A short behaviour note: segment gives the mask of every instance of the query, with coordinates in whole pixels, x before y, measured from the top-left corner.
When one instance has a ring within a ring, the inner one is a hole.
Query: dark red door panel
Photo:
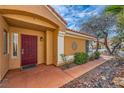
[[[25,35],[22,34],[21,37],[21,66],[23,66],[35,64],[37,63],[37,36]]]

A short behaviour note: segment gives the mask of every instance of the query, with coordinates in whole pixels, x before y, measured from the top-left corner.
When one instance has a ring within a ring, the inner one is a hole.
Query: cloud
[[[80,28],[81,24],[86,21],[93,16],[96,16],[101,14],[105,7],[106,6],[98,5],[100,6],[91,5],[93,6],[85,5],[55,5],[51,7],[53,7],[67,22],[68,23],[68,27],[72,29],[76,29],[75,30]]]

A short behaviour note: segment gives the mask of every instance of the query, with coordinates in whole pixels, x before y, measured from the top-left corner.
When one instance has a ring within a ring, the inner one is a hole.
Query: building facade
[[[4,77],[8,70],[20,68],[30,65],[35,64],[41,64],[43,63],[47,65],[51,65],[52,64],[58,66],[62,64],[64,64],[60,55],[62,54],[69,55],[67,56],[72,55],[76,52],[79,52],[84,51],[85,53],[86,40],[89,40],[96,39],[92,36],[67,29],[66,24],[66,22],[57,14],[53,8],[49,6],[45,6],[35,5],[27,6],[23,5],[23,6],[0,5],[0,81]]]

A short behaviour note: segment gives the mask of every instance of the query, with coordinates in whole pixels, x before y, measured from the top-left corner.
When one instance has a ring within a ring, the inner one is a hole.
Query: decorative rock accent
[[[120,86],[124,87],[124,77],[123,80],[120,82]]]
[[[120,77],[115,77],[112,81],[115,85],[120,85],[118,86],[124,87],[124,78]]]

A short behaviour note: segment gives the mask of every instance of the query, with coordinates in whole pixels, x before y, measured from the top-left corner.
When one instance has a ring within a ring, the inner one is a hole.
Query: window
[[[13,37],[12,35],[13,39],[12,40],[13,48],[13,57],[17,57],[18,55],[18,33],[13,33]]]
[[[90,52],[89,51],[89,40],[86,40],[86,44],[85,49],[86,47],[86,53]]]
[[[78,46],[76,42],[72,42],[72,49],[75,50],[76,50]]]
[[[8,31],[4,31],[4,55],[6,55],[8,51],[8,40],[7,35],[8,37],[7,32]]]

